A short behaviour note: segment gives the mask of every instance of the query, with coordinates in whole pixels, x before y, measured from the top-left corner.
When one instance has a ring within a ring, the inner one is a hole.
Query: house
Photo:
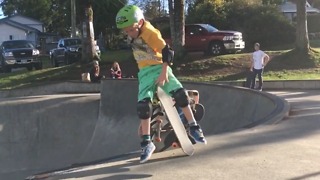
[[[283,4],[279,7],[281,12],[292,22],[296,16],[297,9],[296,4],[290,1],[285,0]],[[306,10],[307,14],[315,14],[320,13],[320,10],[316,8],[313,8],[307,1],[306,6]]]
[[[0,19],[0,45],[3,41],[10,40],[28,40],[32,42],[36,45],[40,45],[45,43],[47,42],[51,42],[55,39],[55,35],[50,34],[45,32],[44,24],[42,22],[29,17],[24,16],[17,14],[18,15],[9,16],[2,19]]]

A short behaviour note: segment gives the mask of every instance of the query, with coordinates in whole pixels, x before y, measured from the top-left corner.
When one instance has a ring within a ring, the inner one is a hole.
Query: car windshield
[[[69,39],[65,40],[65,46],[81,45],[79,44],[81,44],[81,40],[79,39]]]
[[[201,26],[204,28],[209,32],[215,32],[219,30],[214,27],[208,24],[205,24]]]
[[[31,42],[27,41],[5,41],[7,42],[3,42],[3,45],[4,49],[9,49],[24,48],[34,48],[33,44]]]

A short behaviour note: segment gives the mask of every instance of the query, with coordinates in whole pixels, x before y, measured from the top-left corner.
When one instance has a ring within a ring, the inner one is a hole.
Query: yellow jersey
[[[150,22],[144,20],[144,24],[141,28],[141,33],[138,38],[132,39],[128,39],[131,43],[132,48],[134,57],[138,65],[138,68],[141,69],[148,66],[161,64],[163,63],[162,58],[162,49],[165,47],[166,43],[163,39],[159,30],[152,26]]]

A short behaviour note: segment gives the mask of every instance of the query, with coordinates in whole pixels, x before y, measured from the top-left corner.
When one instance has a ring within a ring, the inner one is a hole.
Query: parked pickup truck
[[[67,65],[75,62],[80,60],[81,59],[82,47],[82,42],[80,38],[63,38],[58,41],[57,48],[55,49],[50,50],[49,54],[53,66],[57,67],[61,65],[62,64]],[[99,58],[101,53],[98,45],[96,45],[97,56],[98,54]]]
[[[189,24],[185,26],[185,49],[188,51],[202,51],[208,54],[213,55],[219,55],[227,53],[234,53],[243,50],[245,47],[245,43],[242,38],[242,33],[235,31],[221,31],[212,26],[208,24]],[[169,44],[172,45],[171,41],[170,36],[164,36],[165,41]]]
[[[16,68],[23,67],[27,68],[30,72],[33,68],[33,67],[37,70],[42,69],[42,62],[40,58],[39,57],[39,51],[32,43],[32,42],[25,40],[11,40],[9,41],[4,41],[0,46],[0,55],[1,53],[0,62],[0,66],[2,71],[6,73],[7,73],[11,72],[12,68]]]

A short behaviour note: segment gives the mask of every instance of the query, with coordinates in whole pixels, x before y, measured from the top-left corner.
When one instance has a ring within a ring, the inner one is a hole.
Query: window
[[[204,33],[204,29],[202,27],[198,26],[191,26],[187,28],[186,29],[186,34],[193,35],[199,35]]]

